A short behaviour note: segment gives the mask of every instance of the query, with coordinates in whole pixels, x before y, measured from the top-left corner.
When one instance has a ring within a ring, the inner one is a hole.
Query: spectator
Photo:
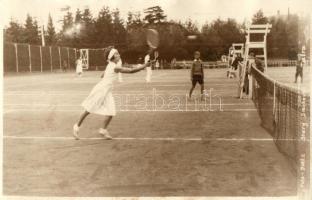
[[[251,52],[249,55],[249,57],[246,64],[245,76],[244,80],[243,91],[246,95],[249,95],[249,79],[251,68],[252,65],[255,64],[255,57],[254,53]]]
[[[67,68],[67,63],[64,59],[63,66],[63,72],[66,72]]]

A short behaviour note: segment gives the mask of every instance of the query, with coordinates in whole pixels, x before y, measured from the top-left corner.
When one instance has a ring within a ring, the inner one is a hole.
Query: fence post
[[[40,47],[40,60],[41,68],[41,72],[43,72],[43,67],[42,54],[42,46],[38,46]]]
[[[58,47],[59,53],[59,59],[60,67],[60,71],[62,69],[61,64],[61,52],[60,47]]]
[[[28,44],[29,60],[29,68],[30,72],[32,72],[32,68],[31,59],[31,54],[30,45]]]
[[[68,67],[67,65],[68,69],[70,68],[69,55],[69,48],[67,46],[67,57],[68,55],[67,63]]]
[[[16,72],[19,72],[19,67],[18,58],[18,54],[17,45],[15,42],[14,44],[16,57]]]
[[[52,58],[52,47],[50,46],[49,48],[50,56],[51,69],[51,73],[53,71]]]

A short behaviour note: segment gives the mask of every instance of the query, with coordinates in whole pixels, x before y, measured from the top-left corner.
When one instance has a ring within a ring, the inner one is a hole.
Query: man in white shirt
[[[152,70],[152,65],[151,64],[147,66],[149,67],[146,67],[146,82],[151,82]],[[144,60],[144,64],[146,64],[151,60],[151,56],[149,55],[151,55],[153,50],[149,50],[149,53],[145,56]]]

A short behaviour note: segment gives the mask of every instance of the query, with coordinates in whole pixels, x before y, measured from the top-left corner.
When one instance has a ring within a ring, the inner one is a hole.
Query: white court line
[[[23,87],[28,86],[26,87],[35,86],[40,86],[40,84],[48,84],[53,83],[51,84],[56,84],[55,80],[41,81],[39,81],[40,83],[32,83],[34,82],[33,81],[37,81],[42,79],[35,80],[25,78],[28,80],[32,81],[32,82],[27,84],[18,84],[14,83],[14,85],[7,86],[8,83],[5,83],[4,81],[4,88],[6,89],[10,89],[14,88]],[[72,78],[72,83],[85,83],[84,79],[79,79],[78,77],[74,76],[68,78]],[[90,78],[94,78],[94,83],[92,82],[94,85],[101,81],[101,78],[97,79],[95,78],[97,77],[87,77]],[[114,85],[119,86],[127,84],[131,83],[133,83],[128,81],[128,82],[125,81],[121,83],[117,83]],[[151,78],[156,78],[161,77],[166,75],[168,74],[158,74],[160,75],[155,75]],[[145,83],[144,79],[146,78],[142,77],[142,80],[141,78],[137,80],[141,80],[143,81],[141,82],[136,82],[139,83]],[[62,84],[62,82],[57,84]],[[140,78],[138,77],[133,77],[136,78]],[[77,82],[75,81],[76,79],[77,81]],[[99,74],[101,73],[100,71]],[[64,79],[67,80],[69,79]],[[135,81],[134,83],[136,83]],[[100,78],[100,75],[99,76]]]
[[[113,138],[113,140],[128,140],[149,141],[238,141],[236,142],[244,141],[273,141],[273,138],[165,138],[167,137],[161,138],[154,138],[144,137],[140,138],[130,137],[115,137],[117,138]],[[33,136],[3,136],[4,139],[19,140],[76,140],[72,137],[53,137]],[[107,140],[102,137],[95,137],[91,138],[81,137],[80,140]]]
[[[39,107],[81,107],[81,105],[79,104],[74,105],[72,104],[41,104],[35,103],[37,104],[2,104],[5,106],[22,106]],[[206,104],[200,103],[197,104],[193,103],[187,103],[187,106],[210,106],[208,105],[214,106],[218,106],[221,104],[219,103],[211,103],[211,105],[208,101]],[[221,105],[223,106],[234,105],[254,105],[254,103],[222,103]],[[126,107],[143,107],[139,105],[127,104],[129,105],[121,105],[121,106]],[[184,104],[186,102],[183,102],[183,104],[177,104],[178,105],[185,107],[186,104]],[[146,107],[150,106],[154,106],[152,105],[146,105]],[[117,104],[117,106],[120,106],[120,105]]]
[[[128,109],[120,110],[117,109],[117,112],[185,112],[183,113],[190,112],[248,112],[255,112],[258,110],[256,109],[247,109],[249,108],[243,109],[224,109],[220,110],[217,108],[213,109],[215,110],[205,110],[201,109],[195,110],[171,110],[159,110],[155,109],[137,110],[132,110]],[[50,111],[57,112],[81,112],[84,110],[82,109],[41,109],[43,110],[37,109],[6,109],[4,113],[4,114],[8,113],[17,112],[52,112]]]
[[[67,92],[69,93],[46,93],[42,92],[40,93],[3,93],[4,98],[5,97],[9,97],[14,96],[12,97],[19,96],[34,96],[34,97],[38,96],[42,97],[43,96],[70,96],[74,97],[83,96],[88,96],[90,92],[84,92],[78,93],[80,92],[73,93]],[[132,96],[136,95],[143,96],[152,96],[153,92],[150,90],[143,91],[142,90],[138,91],[122,91],[114,92],[113,90],[113,96],[118,96],[122,95],[125,96],[127,95]],[[172,90],[174,91],[167,90],[163,90],[157,89],[156,91],[156,95],[165,95],[169,97],[182,96],[184,97],[189,96],[188,95],[185,90]],[[237,98],[235,93],[230,93],[226,91],[215,91],[211,93],[216,96],[219,97],[226,98],[230,98],[238,100],[243,100]],[[193,94],[196,95],[200,95],[198,94]]]

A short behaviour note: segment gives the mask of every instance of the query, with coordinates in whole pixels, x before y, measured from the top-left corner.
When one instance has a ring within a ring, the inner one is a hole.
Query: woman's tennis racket
[[[150,48],[155,49],[158,47],[159,43],[159,35],[157,31],[158,30],[152,29],[147,29],[146,34],[146,39],[147,43]]]

